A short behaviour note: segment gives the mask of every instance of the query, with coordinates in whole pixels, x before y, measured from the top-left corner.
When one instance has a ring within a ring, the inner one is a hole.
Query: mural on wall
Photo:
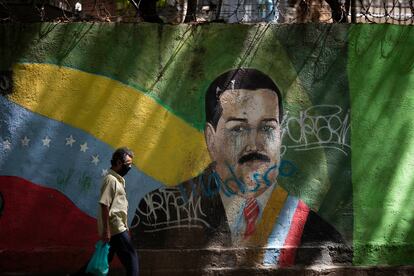
[[[289,195],[287,191],[276,183],[278,177],[288,177],[297,172],[293,162],[281,159],[283,109],[282,104],[283,100],[279,89],[269,77],[259,70],[248,68],[238,68],[224,73],[217,77],[207,89],[205,100],[206,124],[204,132],[207,146],[212,162],[200,175],[173,188],[160,188],[146,195],[139,204],[132,225],[137,247],[172,248],[179,246],[187,248],[206,248],[213,242],[215,246],[236,247],[252,246],[256,247],[287,248],[263,256],[265,264],[277,263],[281,266],[293,265],[297,248],[306,243],[326,243],[342,245],[341,249],[350,251],[340,233],[328,224],[296,196]],[[347,142],[347,127],[341,130],[341,118],[335,117],[336,122],[317,115],[317,121],[307,129],[308,133],[320,136],[318,142],[313,142],[308,138],[303,139],[310,149],[322,148],[332,140],[341,143]],[[312,127],[327,129],[330,137],[312,129]],[[182,228],[190,228],[182,238],[176,239]],[[333,116],[337,116],[339,110],[334,107],[326,106],[327,111],[334,111]],[[352,263],[352,253],[347,261]],[[337,137],[333,137],[332,132],[336,133]],[[306,117],[310,110],[304,112]],[[290,120],[284,123],[289,126]]]
[[[6,39],[0,48],[0,234],[0,241],[0,267],[9,272],[47,272],[76,270],[89,256],[98,237],[96,224],[97,202],[102,176],[106,174],[112,152],[116,147],[129,146],[135,153],[134,166],[126,177],[129,206],[128,220],[138,252],[144,256],[141,268],[163,269],[162,262],[146,262],[145,255],[153,249],[160,254],[182,249],[189,250],[192,260],[204,257],[204,262],[187,262],[199,265],[209,265],[205,252],[224,247],[225,252],[252,249],[246,258],[229,257],[229,264],[237,266],[256,263],[272,267],[322,264],[363,264],[368,249],[376,246],[378,241],[387,244],[386,236],[364,224],[363,219],[377,214],[375,202],[354,194],[355,189],[367,197],[362,166],[354,167],[362,159],[362,146],[369,137],[365,130],[375,130],[374,123],[364,123],[363,91],[359,89],[362,66],[355,53],[364,49],[357,38],[366,34],[377,45],[382,45],[384,28],[370,32],[361,27],[317,25],[283,26],[260,25],[254,26],[210,24],[205,26],[167,26],[151,25],[38,24],[24,26],[0,25],[0,35]],[[402,229],[399,238],[392,241],[407,248],[411,234]],[[392,263],[390,257],[371,256],[368,263]],[[379,56],[375,51],[365,60],[364,67]],[[180,263],[180,254],[173,253],[172,262]],[[385,33],[400,33],[402,28],[390,28]],[[406,256],[404,264],[413,263],[412,258]],[[410,69],[402,75],[410,79]],[[374,85],[380,80],[372,76]],[[369,183],[377,183],[372,175]],[[385,60],[380,68],[389,66]]]

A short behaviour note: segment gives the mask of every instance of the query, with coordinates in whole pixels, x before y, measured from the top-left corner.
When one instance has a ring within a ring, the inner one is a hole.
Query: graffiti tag
[[[347,155],[350,148],[349,140],[350,118],[350,109],[344,115],[342,108],[337,105],[316,105],[300,112],[298,117],[291,116],[287,113],[284,117],[282,124],[283,126],[282,137],[286,139],[287,145],[283,146],[282,155],[286,152],[287,149],[293,149],[299,151],[303,151],[322,148],[330,148],[338,150]]]
[[[84,172],[83,172],[80,177],[78,181],[79,185],[81,186],[83,191],[88,191],[92,185],[92,181],[91,177]]]
[[[233,167],[229,165],[226,167],[232,176],[224,180],[214,171],[208,175],[203,174],[199,176],[196,183],[192,180],[189,181],[191,185],[193,195],[198,190],[197,187],[201,187],[202,194],[207,197],[211,197],[218,193],[221,188],[225,196],[231,197],[239,193],[244,194],[258,191],[264,182],[266,186],[269,187],[274,183],[269,180],[269,175],[274,171],[278,170],[278,175],[282,177],[288,177],[292,176],[297,172],[297,168],[292,161],[282,160],[280,166],[276,164],[270,167],[262,174],[254,171],[252,175],[256,186],[250,189],[247,184],[245,184],[243,180],[237,177]],[[185,200],[187,200],[185,191],[181,191]],[[236,184],[237,190],[229,184],[232,183]]]
[[[146,226],[150,226],[153,230],[146,230],[146,232],[155,232],[173,228],[186,227],[199,228],[203,226],[197,224],[198,222],[210,228],[210,225],[202,218],[206,216],[203,212],[201,206],[201,197],[194,198],[192,194],[188,200],[184,199],[177,188],[162,188],[154,192],[146,195],[143,199],[148,207],[144,210],[137,208],[135,216],[137,220],[135,224],[131,228],[135,227],[141,223]],[[140,217],[144,217],[145,220],[140,221]]]
[[[57,185],[62,189],[64,189],[72,180],[76,181],[76,177],[74,180],[75,169],[71,168],[70,169],[66,171],[60,170],[56,170],[55,173],[57,174],[56,179]],[[86,172],[82,172],[78,178],[77,177],[77,182],[79,186],[81,186],[82,191],[87,191],[91,188],[92,184],[92,179]]]
[[[70,181],[73,175],[75,169],[71,168],[65,173],[64,171],[60,170],[59,170],[55,173],[57,174],[56,181],[60,188],[65,188]]]
[[[181,185],[172,188],[164,187],[145,195],[137,209],[135,215],[131,228],[135,228],[140,224],[144,226],[145,232],[155,232],[173,228],[178,228],[185,227],[193,228],[212,227],[206,220],[206,215],[203,211],[201,202],[202,198],[214,196],[222,190],[224,195],[229,197],[241,193],[254,192],[258,190],[260,186],[266,185],[268,188],[274,183],[269,180],[269,174],[277,170],[281,176],[287,177],[293,175],[297,169],[293,163],[284,159],[280,164],[271,166],[264,174],[255,173],[256,187],[251,188],[235,175],[233,168],[227,166],[232,176],[223,182],[217,172],[203,173],[196,178],[188,181],[191,186]],[[239,191],[232,189],[229,184],[232,181],[236,182]]]

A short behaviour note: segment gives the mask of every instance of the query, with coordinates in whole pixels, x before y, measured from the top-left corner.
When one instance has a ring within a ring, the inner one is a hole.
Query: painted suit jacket
[[[131,225],[132,235],[137,248],[151,249],[192,248],[204,249],[209,247],[234,248],[224,206],[219,191],[220,187],[217,183],[212,170],[208,168],[202,174],[175,187],[162,187],[147,194],[140,202]],[[303,202],[296,197],[290,195],[278,185],[273,190],[263,211],[261,219],[257,224],[255,232],[247,242],[248,246],[259,248],[280,248],[275,250],[267,257],[265,252],[261,253],[264,261],[274,263],[281,267],[296,264],[310,265],[321,256],[326,248],[335,249],[329,251],[330,263],[349,264],[352,260],[352,251],[342,238],[338,231],[313,211]]]

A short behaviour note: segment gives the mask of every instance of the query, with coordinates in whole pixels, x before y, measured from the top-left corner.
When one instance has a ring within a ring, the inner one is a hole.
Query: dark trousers
[[[112,236],[109,243],[110,244],[110,248],[108,256],[108,263],[112,263],[111,262],[115,254],[116,254],[125,268],[126,270],[126,275],[131,276],[138,276],[139,267],[138,262],[138,258],[135,250],[132,244],[131,239],[127,231],[123,232]],[[85,273],[88,263],[81,268],[78,272],[72,275],[89,275]]]
[[[108,256],[108,263],[110,263],[116,253],[121,262],[126,270],[126,275],[131,276],[138,276],[138,272],[139,268],[138,259],[137,255],[130,238],[128,231],[123,232],[115,235],[111,237],[110,242],[110,248]]]

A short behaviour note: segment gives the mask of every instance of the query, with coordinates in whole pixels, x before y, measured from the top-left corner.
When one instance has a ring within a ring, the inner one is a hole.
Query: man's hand
[[[110,233],[109,229],[105,229],[104,228],[103,233],[101,237],[101,240],[105,243],[109,243],[110,239],[111,235],[110,237]]]
[[[110,240],[111,234],[110,236],[109,221],[109,207],[103,204],[99,204],[101,205],[103,228],[103,232],[101,238],[103,242],[108,243]]]

